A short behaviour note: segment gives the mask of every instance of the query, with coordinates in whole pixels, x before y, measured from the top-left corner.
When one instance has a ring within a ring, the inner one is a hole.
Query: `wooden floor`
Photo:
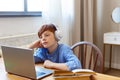
[[[104,73],[106,74],[115,76],[120,77],[120,70],[116,69],[111,69],[107,71]]]

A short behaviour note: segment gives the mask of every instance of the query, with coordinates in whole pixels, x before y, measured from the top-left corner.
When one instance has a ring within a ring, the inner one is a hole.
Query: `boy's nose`
[[[42,40],[46,40],[45,36],[44,38],[43,36]]]

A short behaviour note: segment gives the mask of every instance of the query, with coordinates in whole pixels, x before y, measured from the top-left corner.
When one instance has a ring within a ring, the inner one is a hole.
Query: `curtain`
[[[93,32],[94,26],[93,22],[94,18],[93,14],[94,8],[93,10],[94,6],[93,8],[94,4],[93,5],[94,1],[95,0],[74,0],[74,6],[73,4],[74,8],[73,6],[74,10],[73,9],[74,13],[73,21],[72,32],[74,32],[70,35],[72,35],[72,38],[69,40],[71,40],[71,44],[73,44],[80,41],[88,41],[93,43]]]
[[[75,13],[75,18],[74,16],[75,20],[74,24],[75,22],[74,27],[76,29],[73,29],[73,32],[76,32],[72,34],[74,35],[72,36],[74,40],[72,41],[72,45],[73,44],[79,41],[86,41],[93,42],[93,18],[94,20],[93,12],[93,0],[75,0],[75,4],[74,2],[75,6],[74,5]],[[79,6],[79,10],[78,8]]]
[[[81,40],[93,42],[93,18],[94,20],[93,11],[93,0],[81,0],[81,36],[84,36],[80,38],[82,39]]]

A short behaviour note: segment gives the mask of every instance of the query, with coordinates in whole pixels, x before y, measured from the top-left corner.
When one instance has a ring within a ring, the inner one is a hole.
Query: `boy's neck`
[[[53,47],[48,48],[49,53],[53,53],[53,51],[57,48],[58,44],[59,43],[57,43],[52,46]]]

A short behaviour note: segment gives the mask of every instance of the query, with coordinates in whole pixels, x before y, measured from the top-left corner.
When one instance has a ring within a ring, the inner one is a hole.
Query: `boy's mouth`
[[[47,43],[48,42],[43,42],[43,45],[46,45]]]

